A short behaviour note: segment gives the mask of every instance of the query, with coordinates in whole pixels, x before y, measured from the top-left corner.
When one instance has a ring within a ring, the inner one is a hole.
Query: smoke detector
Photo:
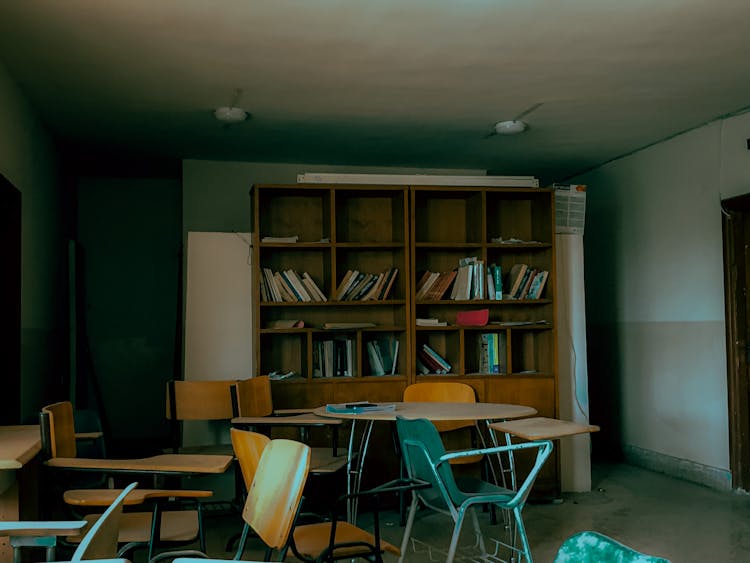
[[[224,106],[217,108],[214,112],[214,117],[219,121],[230,124],[244,122],[248,117],[248,113],[241,108]]]
[[[527,128],[527,124],[523,121],[516,119],[512,120],[500,121],[495,124],[494,129],[495,133],[501,135],[513,135],[523,133]]]

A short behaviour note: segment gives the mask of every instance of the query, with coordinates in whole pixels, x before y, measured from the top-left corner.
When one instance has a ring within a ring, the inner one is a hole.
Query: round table
[[[376,421],[395,421],[397,416],[408,418],[423,418],[433,421],[461,420],[484,421],[496,446],[495,435],[489,427],[490,422],[501,420],[508,420],[527,417],[537,414],[537,410],[527,406],[501,403],[429,402],[383,402],[376,405],[395,405],[395,409],[387,410],[376,410],[354,413],[329,412],[326,405],[319,407],[313,411],[316,415],[353,421],[352,423],[347,453],[347,494],[357,493],[360,488],[364,465],[373,426]],[[356,455],[354,455],[355,443],[355,424],[362,420],[365,424]],[[356,522],[357,502],[354,498],[347,506],[347,519],[352,523]]]

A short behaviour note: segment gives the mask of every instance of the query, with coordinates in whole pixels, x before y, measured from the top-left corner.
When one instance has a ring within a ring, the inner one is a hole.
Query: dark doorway
[[[0,173],[0,262],[3,272],[0,276],[0,348],[0,379],[4,391],[0,396],[0,424],[7,425],[20,423],[20,345],[21,323],[21,192],[6,178]]]
[[[728,398],[729,414],[730,462],[733,488],[749,489],[750,485],[750,371],[750,254],[750,194],[723,201],[724,270],[725,274],[725,312],[727,332]]]

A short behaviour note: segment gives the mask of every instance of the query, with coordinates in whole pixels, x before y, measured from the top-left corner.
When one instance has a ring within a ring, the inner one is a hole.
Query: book
[[[274,272],[273,275],[278,289],[283,301],[288,302],[296,302],[301,300],[294,290],[290,283],[284,278],[280,272]]]
[[[293,286],[294,289],[299,296],[301,301],[308,302],[313,301],[296,271],[292,269],[289,269],[283,272],[282,272],[290,282]]]
[[[377,349],[374,341],[369,341],[366,346],[367,350],[371,374],[375,376],[380,376],[385,375],[385,368],[380,353]]]
[[[529,289],[528,295],[528,299],[539,299],[544,288],[549,272],[545,270],[537,273]]]
[[[342,279],[336,291],[336,300],[342,300],[345,293],[353,281],[360,273],[356,270],[348,270]]]
[[[508,298],[515,299],[518,293],[520,284],[522,283],[524,274],[527,272],[528,266],[522,263],[516,263],[511,268],[508,279]]]
[[[440,321],[436,318],[417,318],[415,322],[417,326],[447,326],[447,321]]]
[[[415,298],[419,300],[426,299],[426,296],[432,287],[440,276],[440,272],[426,272],[426,274],[429,274],[421,285],[417,290]]]
[[[373,403],[366,401],[361,401],[357,402],[332,404],[326,404],[326,411],[331,413],[346,414],[355,414],[371,412],[390,412],[396,410],[396,405],[392,403]]]
[[[266,243],[296,243],[299,239],[299,235],[295,235],[291,236],[266,236],[262,237],[261,242]]]
[[[313,299],[313,301],[327,301],[327,299],[315,282],[312,278],[307,272],[303,272],[301,279],[306,288]]]
[[[269,321],[266,325],[267,328],[276,329],[304,328],[304,321],[295,319],[283,319],[281,320],[273,320]]]
[[[418,358],[426,368],[426,373],[444,374],[448,371],[423,349],[418,349],[417,354]]]
[[[492,275],[494,283],[495,299],[498,300],[502,300],[503,295],[502,272],[501,267],[493,263],[491,266]]]
[[[375,327],[377,324],[370,322],[323,322],[323,329],[345,329],[368,328]]]
[[[456,270],[450,270],[452,271],[442,273],[431,289],[428,293],[427,299],[432,300],[441,300],[450,287],[456,276],[457,272]]]
[[[529,268],[525,276],[524,275],[523,285],[518,294],[518,299],[527,299],[528,291],[535,275],[537,274],[538,270],[534,268]]]
[[[393,285],[396,277],[398,273],[398,268],[394,268],[389,269],[388,281],[384,283],[383,290],[378,298],[381,300],[387,299]]]
[[[422,345],[422,350],[425,352],[439,364],[446,372],[450,372],[452,367],[450,363],[426,343]]]

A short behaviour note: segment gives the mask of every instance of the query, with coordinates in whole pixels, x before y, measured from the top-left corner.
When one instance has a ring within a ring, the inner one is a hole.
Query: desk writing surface
[[[225,455],[171,454],[164,454],[146,458],[128,459],[61,458],[52,458],[45,463],[51,467],[71,469],[88,470],[177,473],[184,474],[217,474],[224,473],[233,460],[232,456]]]
[[[326,411],[326,406],[319,407],[313,411],[317,415],[343,419],[360,420],[377,420],[394,421],[398,415],[407,418],[423,418],[433,421],[510,419],[531,416],[537,413],[536,409],[528,406],[498,403],[409,402],[389,402],[384,404],[395,404],[395,410],[381,411],[371,411],[354,414],[344,413],[330,413]]]
[[[18,425],[16,426],[0,426],[0,469],[19,469],[41,451],[41,439],[40,430],[38,425]]]
[[[599,430],[599,426],[582,424],[573,422],[542,417],[535,417],[533,418],[492,423],[490,428],[516,436],[527,440],[556,439],[574,435],[594,432]]]
[[[231,419],[231,423],[238,426],[243,425],[292,426],[310,426],[314,425],[327,426],[336,426],[342,424],[342,420],[318,415],[310,412],[285,416],[242,417],[236,417]]]

